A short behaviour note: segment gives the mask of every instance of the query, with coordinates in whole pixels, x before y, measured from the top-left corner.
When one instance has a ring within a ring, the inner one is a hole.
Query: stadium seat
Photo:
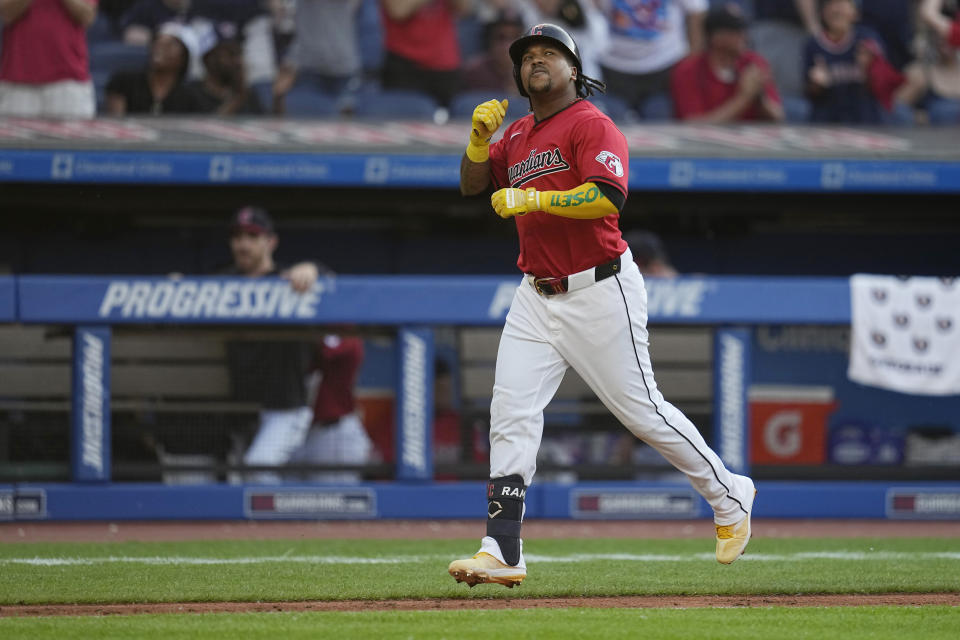
[[[748,19],[752,18],[753,12],[753,0],[709,0],[710,9],[715,9],[729,6],[730,5],[736,5],[743,15]]]
[[[638,119],[637,115],[623,99],[611,94],[597,94],[589,98],[593,104],[614,121],[619,124],[634,122]]]
[[[103,14],[99,14],[94,22],[87,30],[87,38],[88,46],[92,46],[99,43],[108,42],[114,42],[118,40],[117,36],[114,32],[109,17]]]
[[[337,115],[339,111],[337,101],[330,95],[308,85],[297,85],[287,95],[285,101],[285,112],[287,116],[302,117],[316,117]],[[272,96],[269,102],[265,104],[272,105]]]
[[[146,67],[149,56],[149,50],[146,46],[132,45],[117,41],[118,42],[101,42],[90,46],[90,67],[92,72],[106,71],[111,73],[116,71],[133,70],[140,70]]]
[[[666,94],[656,94],[647,98],[642,108],[641,113],[642,119],[646,121],[668,121],[673,119],[673,104],[671,98]]]
[[[101,69],[94,70],[91,70],[91,78],[94,84],[95,90],[102,91],[108,83],[109,79],[113,72]]]
[[[476,18],[467,16],[460,18],[457,22],[457,29],[461,55],[461,60],[467,60],[473,56],[482,52],[484,47],[483,36],[483,23]]]
[[[913,127],[916,123],[916,115],[913,107],[895,101],[892,105],[892,110],[883,112],[883,118],[882,123],[888,125],[898,127]]]
[[[106,104],[105,95],[105,88],[113,72],[102,70],[93,70],[91,73],[91,78],[93,82],[97,107],[97,113],[104,113]]]
[[[796,96],[785,96],[782,98],[785,115],[785,120],[789,123],[804,123],[808,122],[810,118],[811,108],[809,101],[804,98]]]
[[[378,71],[382,66],[384,54],[383,33],[378,0],[364,0],[360,10],[357,23],[359,46],[364,72],[371,73]]]
[[[455,119],[470,119],[476,106],[493,98],[504,98],[503,93],[490,90],[472,90],[457,93],[450,102],[450,118]],[[528,99],[518,96],[509,96],[509,102],[505,121],[512,121],[524,116],[528,111]]]
[[[271,113],[273,105],[273,81],[259,81],[261,82],[252,83],[250,86],[251,91],[256,94],[259,101],[266,113]]]
[[[928,102],[927,108],[930,124],[936,126],[947,126],[960,124],[960,101],[939,98]]]
[[[429,96],[420,92],[399,90],[385,90],[375,91],[367,89],[357,95],[353,111],[356,116],[363,117],[374,117],[392,119],[419,119],[432,120],[438,107],[437,103]]]

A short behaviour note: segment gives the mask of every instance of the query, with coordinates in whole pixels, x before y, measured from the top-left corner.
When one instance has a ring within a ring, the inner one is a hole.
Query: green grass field
[[[675,640],[703,639],[768,640],[783,638],[799,640],[823,640],[841,637],[845,640],[902,640],[909,637],[930,640],[954,640],[960,627],[960,609],[939,606],[918,608],[878,607],[803,609],[772,608],[750,609],[538,609],[499,611],[441,611],[419,612],[213,614],[201,615],[149,615],[118,617],[0,619],[0,633],[6,638],[95,638],[99,639],[244,638],[287,639],[306,638],[456,638],[475,639],[507,638],[552,640],[557,638]]]
[[[446,575],[448,561],[475,551],[476,540],[277,540],[146,543],[9,544],[0,547],[0,606],[22,604],[453,598],[466,599],[514,599],[573,596],[939,592],[960,592],[960,540],[954,539],[755,539],[747,556],[730,567],[715,563],[711,540],[535,540],[527,543],[528,579],[513,591],[491,584],[470,589]],[[525,625],[519,637],[771,638],[830,638],[843,627],[843,638],[960,638],[960,607],[853,607],[774,609],[589,609],[338,613],[334,612],[156,615],[92,618],[0,618],[0,637],[233,637],[316,637],[326,630],[337,630],[338,637],[489,637],[504,634],[503,621]]]

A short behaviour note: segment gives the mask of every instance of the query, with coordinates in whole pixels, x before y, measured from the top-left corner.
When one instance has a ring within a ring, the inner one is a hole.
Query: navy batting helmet
[[[509,53],[513,63],[513,72],[515,81],[520,94],[525,97],[529,96],[522,83],[521,75],[522,57],[528,47],[532,44],[543,41],[560,48],[567,56],[577,69],[576,87],[578,97],[585,97],[592,94],[592,89],[597,88],[602,91],[604,87],[603,83],[584,76],[579,48],[573,38],[561,27],[551,24],[539,24],[532,27],[521,37],[512,43],[509,49]]]

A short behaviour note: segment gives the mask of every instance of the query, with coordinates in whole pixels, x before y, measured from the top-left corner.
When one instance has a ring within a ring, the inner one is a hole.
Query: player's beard
[[[528,92],[532,94],[533,93],[542,94],[549,93],[553,87],[552,76],[546,70],[541,70],[541,72],[533,72],[527,77]]]

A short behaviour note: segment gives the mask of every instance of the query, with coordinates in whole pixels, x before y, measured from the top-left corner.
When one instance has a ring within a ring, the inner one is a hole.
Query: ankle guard
[[[520,562],[520,535],[526,487],[523,485],[522,476],[515,475],[492,479],[488,483],[488,507],[487,536],[493,537],[498,543],[506,563],[515,566]]]

